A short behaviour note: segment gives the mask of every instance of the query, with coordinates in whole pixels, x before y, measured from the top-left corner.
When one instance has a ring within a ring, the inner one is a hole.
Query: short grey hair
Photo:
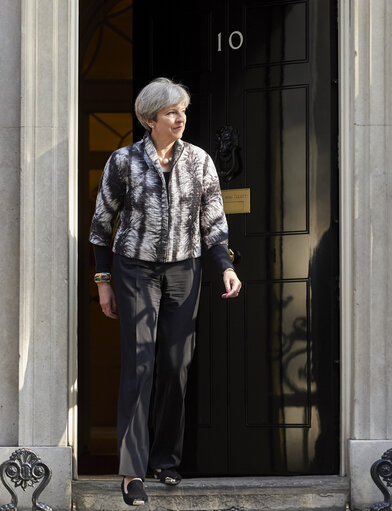
[[[151,128],[146,121],[156,120],[157,113],[162,109],[179,103],[184,102],[186,107],[190,104],[190,96],[187,90],[182,84],[174,82],[167,78],[162,77],[155,79],[143,88],[139,93],[135,102],[135,112],[138,119],[142,126],[151,132]]]

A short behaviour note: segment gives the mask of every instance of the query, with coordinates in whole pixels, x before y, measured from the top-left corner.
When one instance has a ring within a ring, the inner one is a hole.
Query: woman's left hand
[[[236,298],[240,291],[242,285],[235,272],[231,269],[226,269],[223,274],[223,281],[226,289],[226,293],[222,294],[222,298],[226,299],[229,298]]]

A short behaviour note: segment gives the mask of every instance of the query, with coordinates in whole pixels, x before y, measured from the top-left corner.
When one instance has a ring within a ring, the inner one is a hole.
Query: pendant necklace
[[[160,163],[165,165],[172,161],[172,157],[166,158],[164,158],[158,157]]]

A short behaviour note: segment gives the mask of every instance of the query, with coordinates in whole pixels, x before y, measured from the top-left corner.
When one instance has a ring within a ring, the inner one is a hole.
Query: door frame
[[[352,82],[351,53],[352,46],[350,2],[338,0],[338,50],[339,160],[339,202],[340,228],[339,251],[340,275],[340,353],[341,357],[340,376],[340,476],[346,475],[348,466],[347,453],[347,441],[350,437],[351,425],[351,413],[352,337],[353,333],[352,322],[352,302],[353,280],[352,270],[353,258],[353,183],[351,123],[351,86]],[[77,479],[78,410],[77,403],[77,375],[78,371],[77,356],[77,287],[78,265],[78,129],[79,31],[79,0],[71,0],[69,22],[69,67],[68,88],[70,101],[69,122],[68,126],[69,148],[68,160],[69,166],[69,202],[68,235],[69,241],[68,304],[69,308],[68,385],[68,445],[72,446],[73,458],[73,478]]]
[[[68,287],[68,386],[68,422],[67,426],[68,438],[68,445],[72,447],[72,479],[78,479],[77,463],[78,441],[78,339],[77,334],[78,302],[78,180],[78,134],[79,112],[78,104],[79,70],[79,0],[70,0],[69,31],[69,66],[70,74],[68,78],[68,84],[69,104],[73,106],[69,112],[68,134],[69,140],[69,151],[68,158],[69,166],[68,195],[69,199],[68,220],[68,250],[69,264]]]
[[[339,169],[339,224],[340,228],[339,243],[340,289],[340,400],[340,475],[346,475],[348,471],[348,441],[351,435],[352,370],[353,330],[352,322],[353,316],[352,300],[353,292],[353,235],[354,215],[353,202],[354,180],[354,171],[352,163],[352,153],[353,147],[351,131],[351,88],[353,84],[351,58],[352,54],[351,15],[350,2],[343,0],[338,0],[338,109],[339,123],[338,127],[339,153],[338,161]]]

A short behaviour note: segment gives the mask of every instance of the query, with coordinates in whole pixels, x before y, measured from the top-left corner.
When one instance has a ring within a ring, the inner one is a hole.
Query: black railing
[[[376,503],[372,506],[370,511],[391,511],[391,497],[389,489],[392,485],[392,449],[388,449],[379,460],[375,461],[371,467],[371,476],[374,482],[381,491],[384,497],[384,501]]]
[[[29,487],[33,487],[38,484],[32,495],[32,511],[52,511],[51,507],[37,500],[41,493],[48,484],[51,478],[52,473],[48,466],[32,451],[28,449],[22,448],[12,453],[9,459],[0,465],[0,474],[2,482],[11,496],[11,502],[0,506],[0,511],[17,511],[18,501],[16,490],[20,488],[24,491]]]

